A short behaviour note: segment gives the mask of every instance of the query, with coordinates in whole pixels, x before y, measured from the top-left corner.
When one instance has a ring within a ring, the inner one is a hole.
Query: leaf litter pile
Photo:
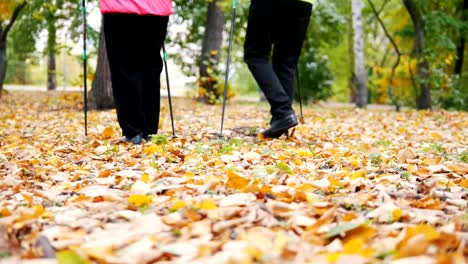
[[[114,111],[90,112],[89,138],[83,135],[83,115],[80,95],[72,93],[17,93],[3,96],[0,106],[0,263],[331,263],[357,264],[362,263],[466,263],[468,236],[468,113],[439,111],[428,112],[404,111],[306,108],[306,123],[298,127],[292,138],[266,139],[256,136],[268,119],[267,104],[229,104],[224,140],[217,137],[220,107],[198,104],[186,99],[175,99],[177,138],[172,138],[167,107],[163,108],[160,133],[149,142],[136,146],[122,142]]]

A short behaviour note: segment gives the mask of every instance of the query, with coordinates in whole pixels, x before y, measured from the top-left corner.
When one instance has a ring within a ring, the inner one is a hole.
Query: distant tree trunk
[[[415,51],[418,61],[418,75],[419,79],[420,93],[417,100],[417,108],[421,110],[424,109],[431,109],[432,105],[431,98],[429,78],[429,63],[427,59],[424,55],[425,39],[424,22],[421,14],[414,0],[402,0],[411,18],[415,32]]]
[[[57,33],[57,29],[55,23],[55,19],[50,19],[48,22],[48,40],[47,51],[48,57],[47,80],[47,90],[56,90],[57,86],[56,73],[56,55]]]
[[[457,58],[455,63],[454,74],[459,76],[461,77],[463,71],[463,67],[466,38],[466,30],[462,29],[461,31],[460,29],[460,38],[459,43],[457,46]],[[462,21],[465,22],[467,21],[468,4],[468,0],[464,0],[461,12],[462,12]]]
[[[22,9],[26,6],[26,2],[22,2],[22,3],[16,6],[13,12],[8,24],[3,29],[3,22],[4,21],[0,20],[0,97],[1,97],[7,69],[7,52],[6,54],[7,46],[7,37],[9,32],[13,26],[17,19]]]
[[[7,62],[6,47],[7,43],[6,39],[4,42],[1,38],[0,40],[0,97],[1,97],[6,74]],[[2,33],[0,28],[0,35]]]
[[[215,86],[217,82],[216,69],[218,66],[220,55],[220,51],[222,44],[222,37],[225,20],[224,14],[218,5],[219,0],[214,0],[209,3],[207,23],[205,29],[205,34],[202,43],[202,48],[201,61],[199,69],[200,81],[200,86],[207,92],[199,97],[200,100],[206,103],[215,103],[215,100],[219,97]]]
[[[101,110],[110,109],[115,107],[113,95],[112,90],[112,84],[108,59],[106,50],[103,26],[101,24],[101,29],[100,33],[98,53],[98,59],[96,73],[95,77],[92,84],[92,88],[90,91],[89,104],[91,109]]]
[[[401,53],[397,44],[394,40],[392,36],[390,34],[381,18],[380,19],[379,13],[371,0],[367,0],[375,16],[386,36],[388,40],[392,45],[397,56],[395,63],[393,64],[391,73],[389,81],[388,93],[395,107],[397,112],[400,111],[401,106],[397,96],[396,96],[394,87],[393,82],[396,72],[396,70],[400,63],[401,59]],[[385,54],[385,56],[387,55],[388,51],[388,49]]]
[[[350,92],[349,97],[351,103],[356,103],[357,93],[357,88],[355,74],[355,62],[353,36],[354,36],[352,24],[352,16],[351,16],[348,22],[348,42],[349,70],[349,74],[350,72],[348,83]]]
[[[364,38],[362,20],[362,5],[361,0],[352,0],[353,27],[354,31],[354,46],[355,68],[355,75],[356,79],[357,91],[356,106],[362,108],[366,108],[368,101],[368,93],[367,86],[365,65],[364,46]]]

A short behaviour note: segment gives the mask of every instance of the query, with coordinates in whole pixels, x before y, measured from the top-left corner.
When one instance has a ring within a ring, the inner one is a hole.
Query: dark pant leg
[[[295,73],[309,23],[312,9],[312,5],[303,1],[279,0],[279,18],[275,24],[275,33],[273,39],[274,46],[272,62],[274,70],[278,77],[285,91],[288,95],[290,101],[292,104],[294,93]]]
[[[146,122],[146,126],[144,130],[144,135],[157,134],[158,130],[160,114],[160,78],[163,67],[163,62],[160,51],[166,36],[168,20],[168,17],[151,16],[147,16],[144,22],[147,28],[152,30],[146,34],[146,38],[144,50],[148,51],[145,55],[147,66],[144,73],[143,106],[143,111]]]
[[[113,87],[113,93],[116,105],[118,121],[124,136],[132,137],[138,134],[144,135],[149,133],[149,127],[156,127],[150,132],[157,132],[157,126],[159,115],[159,78],[162,67],[160,52],[161,44],[165,35],[167,24],[167,17],[149,18],[154,16],[140,16],[132,14],[104,14],[104,30]],[[153,114],[147,114],[150,110]]]
[[[244,59],[257,82],[263,92],[271,107],[271,113],[273,117],[280,118],[293,112],[289,98],[275,72],[272,65],[269,60],[272,47],[273,21],[278,18],[274,18],[275,1],[269,0],[252,0],[249,13],[246,37],[244,48]]]

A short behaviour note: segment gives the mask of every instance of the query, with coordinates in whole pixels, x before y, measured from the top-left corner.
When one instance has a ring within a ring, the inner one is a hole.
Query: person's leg
[[[140,50],[139,46],[137,25],[138,25],[138,16],[129,14],[105,14],[103,19],[104,23],[104,31],[113,88],[113,93],[116,105],[118,121],[124,136],[131,138],[144,133],[143,129],[145,126],[145,118],[142,112],[142,78],[143,76],[139,67],[141,63],[138,59],[138,54]]]
[[[273,117],[280,118],[293,113],[288,95],[284,90],[269,60],[272,46],[273,22],[276,19],[274,14],[275,10],[276,1],[268,0],[252,0],[249,13],[246,37],[244,48],[244,59],[257,82],[264,94],[271,107],[270,111]]]
[[[292,104],[294,93],[295,73],[309,23],[312,10],[312,5],[302,1],[280,0],[281,9],[284,10],[281,18],[278,18],[278,23],[275,23],[276,33],[273,40],[274,44],[273,57],[272,61],[274,69],[284,89],[288,95],[290,101]]]
[[[144,132],[144,136],[157,134],[158,130],[160,113],[160,76],[163,69],[163,61],[161,57],[161,49],[166,36],[168,20],[168,17],[152,16],[145,16],[143,21],[144,25],[143,28],[150,28],[152,32],[147,32],[143,34],[144,38],[144,43],[142,43],[142,51],[144,51],[145,67],[143,83],[143,112],[145,117],[146,125]]]

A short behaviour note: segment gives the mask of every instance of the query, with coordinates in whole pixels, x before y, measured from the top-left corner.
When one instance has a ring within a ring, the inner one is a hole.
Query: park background
[[[325,102],[352,103],[364,108],[367,104],[382,104],[395,106],[397,110],[403,107],[423,109],[438,108],[461,110],[468,110],[468,70],[466,66],[467,0],[429,1],[412,0],[398,1],[367,0],[363,1],[333,0],[318,2],[315,6],[298,69],[300,83],[303,90],[302,99],[308,103]],[[0,27],[5,43],[0,43],[1,52],[6,52],[7,64],[0,60],[0,73],[6,71],[5,81],[0,78],[0,87],[4,86],[8,90],[20,89],[75,90],[82,89],[83,83],[82,64],[82,23],[81,0],[28,1],[5,0],[0,3]],[[220,103],[222,96],[232,1],[197,1],[175,0],[174,5],[174,14],[171,18],[166,43],[169,53],[169,73],[174,95],[192,97],[209,104]],[[92,108],[105,109],[113,107],[110,89],[110,79],[100,24],[101,18],[97,1],[89,1],[87,6],[88,30],[88,81],[91,92],[90,100]],[[250,1],[239,1],[235,23],[233,59],[230,77],[229,98],[260,100],[259,89],[243,61],[243,43]],[[165,89],[164,76],[162,82]]]

